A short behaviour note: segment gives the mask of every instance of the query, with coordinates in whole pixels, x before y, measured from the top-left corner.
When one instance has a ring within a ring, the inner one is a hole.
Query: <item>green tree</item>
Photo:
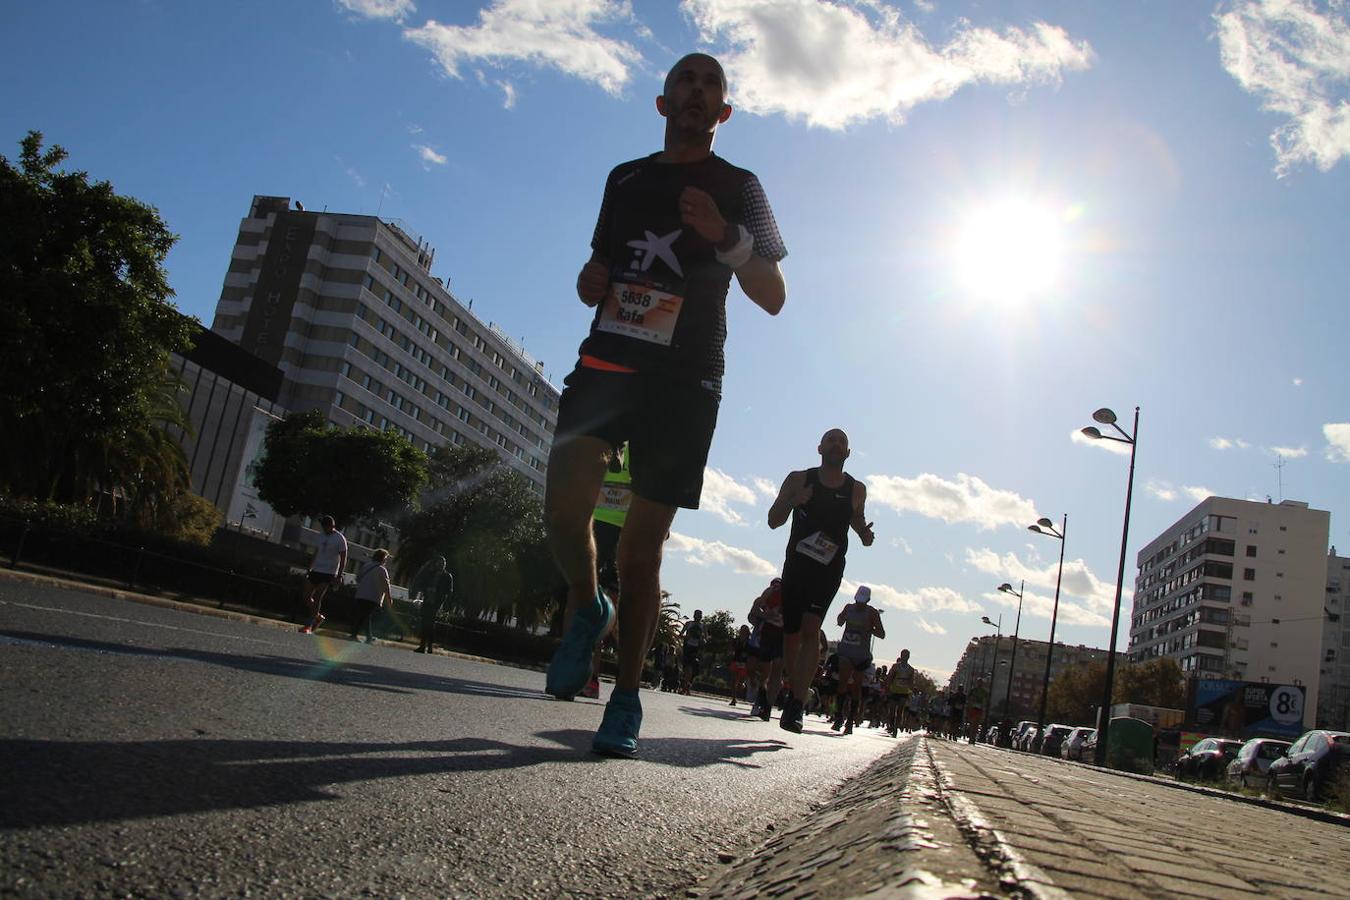
[[[397,432],[362,429],[345,430],[328,425],[320,411],[293,414],[269,424],[262,458],[256,471],[256,483],[260,496],[282,515],[331,515],[341,525],[357,520],[375,523],[380,515],[393,517],[404,512],[415,500],[428,478],[428,457]]]
[[[1101,700],[1105,684],[1105,662],[1095,662],[1069,666],[1059,672],[1050,683],[1047,701],[1047,715],[1051,721],[1072,725],[1089,724],[1095,722],[1095,711]]]
[[[1131,703],[1177,709],[1185,707],[1185,685],[1183,672],[1176,660],[1166,657],[1159,657],[1142,663],[1121,667],[1112,692],[1116,703]]]
[[[405,578],[434,556],[445,556],[456,581],[455,599],[446,614],[460,614],[473,618],[491,616],[500,621],[513,617],[521,628],[546,621],[555,604],[560,578],[546,544],[540,503],[525,477],[502,463],[493,451],[477,446],[446,446],[433,449],[430,462],[431,483],[419,510],[401,519],[398,571]]]
[[[153,408],[170,352],[190,345],[191,323],[174,308],[162,261],[176,240],[153,207],[116,193],[108,182],[90,182],[87,172],[56,170],[68,154],[58,145],[44,151],[42,134],[32,130],[21,142],[17,165],[0,155],[0,355],[0,490],[21,497],[83,503],[96,491],[116,488],[117,466],[139,468],[125,459],[153,425]]]

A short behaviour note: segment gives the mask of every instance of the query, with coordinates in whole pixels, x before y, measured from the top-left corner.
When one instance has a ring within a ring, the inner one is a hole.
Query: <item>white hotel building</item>
[[[472,442],[494,449],[542,492],[546,463],[556,423],[558,390],[545,379],[541,366],[499,328],[476,317],[429,271],[436,251],[398,226],[374,216],[305,211],[285,197],[254,196],[248,215],[242,220],[211,329],[284,372],[278,406],[291,411],[321,410],[332,424],[397,430],[423,450],[439,444]]]

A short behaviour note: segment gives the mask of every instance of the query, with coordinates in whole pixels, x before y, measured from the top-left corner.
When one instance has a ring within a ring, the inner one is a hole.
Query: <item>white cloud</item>
[[[1024,580],[1029,588],[1041,588],[1053,593],[1058,569],[1058,560],[1048,561],[1042,566],[1029,565],[1011,552],[1001,555],[989,548],[966,548],[965,563],[1009,583]],[[1115,582],[1106,582],[1094,575],[1082,559],[1073,560],[1065,559],[1061,589],[1061,605],[1066,594],[1083,599],[1092,609],[1109,611],[1114,601]],[[1126,588],[1121,595],[1127,600],[1133,593]],[[1012,596],[999,593],[999,597]]]
[[[1274,446],[1267,449],[1273,454],[1290,459],[1298,459],[1307,456],[1308,452],[1307,447],[1300,447],[1296,448],[1286,447]]]
[[[904,537],[896,537],[891,540],[891,546],[902,550],[908,555],[913,555],[913,549],[909,542]]]
[[[945,587],[930,586],[911,591],[903,591],[888,585],[871,581],[859,582],[844,579],[836,597],[845,598],[845,602],[851,602],[859,584],[867,584],[871,589],[874,604],[911,612],[930,612],[945,611],[963,613],[979,612],[980,608],[978,604],[968,600],[956,590]]]
[[[1259,99],[1264,110],[1281,115],[1285,120],[1269,137],[1276,156],[1275,172],[1282,177],[1298,164],[1311,163],[1326,172],[1350,152],[1350,105],[1347,87],[1350,83],[1350,23],[1346,19],[1347,4],[1340,0],[1321,5],[1313,0],[1244,0],[1215,16],[1223,67],[1243,89]]]
[[[735,510],[731,508],[731,503],[752,504],[756,503],[757,495],[753,489],[738,482],[730,476],[715,468],[707,467],[705,471],[700,506],[700,510],[705,510],[732,524],[744,524],[744,518]]]
[[[753,477],[752,482],[754,489],[766,498],[771,501],[777,498],[779,487],[768,479],[761,477]]]
[[[1350,423],[1328,423],[1323,425],[1323,433],[1328,443],[1325,453],[1326,458],[1333,462],[1350,462]]]
[[[1092,447],[1119,455],[1130,455],[1130,445],[1116,440],[1099,439],[1089,438],[1079,430],[1074,430],[1070,435],[1071,442]]]
[[[1209,439],[1209,444],[1211,448],[1218,450],[1225,450],[1230,449],[1234,446],[1234,442],[1228,438],[1220,437],[1214,437]]]
[[[828,3],[817,0],[683,0],[682,7],[707,43],[730,45],[718,54],[727,71],[735,105],[760,115],[779,113],[812,126],[836,129],[879,117],[898,124],[918,104],[948,99],[961,87],[984,82],[1019,86],[1057,83],[1065,71],[1087,69],[1093,53],[1086,41],[1074,42],[1063,29],[1039,21],[1026,30],[1010,27],[999,33],[958,19],[946,44],[934,45],[896,9],[879,3]]]
[[[419,125],[414,123],[408,125],[407,128],[409,134],[414,136],[422,133],[424,129]]]
[[[1292,384],[1297,387],[1298,386],[1302,386],[1304,383],[1304,379],[1300,377],[1296,377],[1292,379]]]
[[[417,150],[420,158],[426,163],[438,165],[445,165],[448,160],[446,156],[439,153],[429,146],[422,144],[413,144],[413,149]]]
[[[1109,605],[1105,611],[1097,611],[1066,598],[1062,590],[1056,622],[1084,626],[1110,626]],[[1024,623],[1028,617],[1049,620],[1054,613],[1053,594],[1041,595],[1028,590],[1023,593],[1022,612]],[[998,606],[1016,610],[1019,601],[1012,595],[995,591],[984,596],[985,600]],[[1013,621],[1006,614],[1003,618],[1005,633],[1014,629]]]
[[[1146,492],[1152,496],[1158,499],[1169,502],[1174,501],[1177,497],[1177,493],[1170,482],[1163,481],[1154,479],[1150,479],[1145,485]]]
[[[1208,488],[1203,486],[1184,486],[1182,489],[1184,493],[1194,501],[1198,503],[1212,496],[1215,496],[1215,492]]]
[[[478,23],[472,26],[443,25],[433,20],[403,33],[408,40],[431,51],[447,75],[460,79],[460,67],[467,63],[483,63],[497,68],[516,61],[553,69],[594,84],[613,95],[618,95],[630,80],[630,69],[643,61],[640,53],[631,45],[601,35],[595,26],[632,20],[630,4],[614,0],[497,0],[479,12]]]
[[[705,567],[715,565],[730,566],[736,573],[772,577],[778,574],[779,568],[749,550],[732,546],[719,541],[707,541],[673,531],[665,546],[667,552],[682,553],[690,564]]]
[[[507,81],[498,81],[497,85],[502,89],[504,97],[503,104],[504,108],[509,110],[515,107],[517,95],[516,90],[513,84]]]
[[[920,616],[917,623],[919,629],[929,634],[942,635],[947,633],[947,629],[939,623],[933,623]]]
[[[369,19],[386,20],[401,22],[409,15],[415,12],[416,8],[412,0],[336,0],[339,6],[355,14]]]
[[[952,524],[965,522],[974,524],[983,529],[993,529],[1003,525],[1023,527],[1037,519],[1035,503],[1013,492],[993,488],[977,477],[959,473],[954,481],[947,481],[936,475],[925,473],[912,479],[895,476],[871,475],[866,478],[869,501],[892,508],[899,512],[914,512]]]

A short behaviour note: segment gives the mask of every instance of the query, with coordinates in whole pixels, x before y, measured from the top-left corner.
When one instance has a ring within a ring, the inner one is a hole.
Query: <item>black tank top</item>
[[[805,505],[794,508],[787,550],[787,563],[810,562],[828,567],[843,566],[848,540],[848,530],[853,517],[854,478],[846,473],[842,484],[835,489],[820,484],[818,467],[806,471],[806,485],[813,487],[812,497]],[[828,553],[829,543],[836,547],[832,555]],[[827,543],[821,543],[823,537]]]

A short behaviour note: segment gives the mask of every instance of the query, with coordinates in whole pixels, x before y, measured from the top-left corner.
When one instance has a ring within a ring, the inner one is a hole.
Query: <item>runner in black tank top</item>
[[[865,547],[873,543],[873,530],[864,513],[865,487],[842,470],[849,454],[848,437],[842,430],[832,429],[824,435],[818,448],[822,466],[789,474],[767,516],[771,528],[780,527],[792,515],[792,525],[783,573],[784,659],[793,694],[779,722],[782,729],[801,732],[803,701],[819,662],[818,633],[823,619],[843,577],[849,528],[855,531]]]

